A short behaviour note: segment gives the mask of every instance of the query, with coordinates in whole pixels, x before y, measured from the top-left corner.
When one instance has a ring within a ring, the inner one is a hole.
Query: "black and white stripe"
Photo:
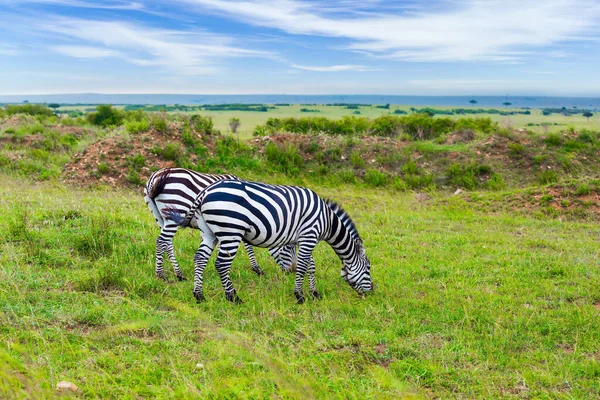
[[[199,301],[204,299],[202,285],[203,272],[215,245],[220,244],[215,264],[223,285],[227,299],[231,301],[240,301],[229,276],[231,265],[241,241],[260,247],[272,248],[287,245],[298,245],[296,276],[294,293],[300,304],[305,300],[302,290],[304,275],[308,274],[310,292],[315,297],[319,297],[315,281],[315,266],[311,251],[321,239],[329,243],[342,261],[342,277],[358,292],[369,292],[372,288],[369,262],[359,235],[349,216],[335,202],[323,200],[310,189],[292,186],[277,186],[260,183],[235,180],[221,180],[207,187],[198,197],[188,212],[184,215],[173,209],[165,209],[164,216],[181,226],[188,226],[195,218],[202,232],[202,242],[195,258],[194,295]]]
[[[239,179],[234,175],[223,175],[205,174],[182,168],[166,168],[155,172],[149,178],[144,191],[144,199],[161,229],[161,233],[156,241],[156,265],[155,272],[157,277],[165,279],[163,267],[163,257],[166,252],[173,266],[174,272],[179,280],[185,280],[175,256],[172,241],[179,227],[173,221],[163,218],[163,211],[168,208],[183,214],[188,212],[201,191],[214,182],[225,179]],[[281,248],[269,249],[277,262],[283,270],[291,270],[295,265],[294,248]],[[259,275],[263,274],[257,262],[251,245],[243,243],[250,259],[252,269]],[[198,228],[195,217],[190,222],[189,227]]]

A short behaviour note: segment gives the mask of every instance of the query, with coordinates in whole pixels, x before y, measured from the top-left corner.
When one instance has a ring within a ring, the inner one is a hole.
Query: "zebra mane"
[[[163,170],[163,171],[158,178],[159,179],[154,181],[148,191],[148,197],[153,200],[159,195],[161,194],[166,184],[168,178],[171,174],[171,169],[170,167]]]
[[[362,243],[362,240],[359,234],[355,225],[350,217],[343,209],[338,203],[330,199],[324,199],[325,202],[329,207],[340,219],[343,224],[350,232],[352,237],[358,240]]]

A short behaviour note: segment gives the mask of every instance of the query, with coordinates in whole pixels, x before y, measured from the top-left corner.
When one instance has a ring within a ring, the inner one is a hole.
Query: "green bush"
[[[219,133],[214,128],[214,123],[211,117],[203,117],[199,114],[195,114],[190,117],[190,123],[189,121],[190,126],[194,131],[199,132],[210,135]]]
[[[479,178],[486,174],[491,174],[491,167],[484,165],[478,165],[474,163],[463,165],[454,163],[446,171],[450,184],[470,190],[478,187],[480,183]]]
[[[490,189],[491,190],[499,190],[504,189],[506,185],[502,176],[497,173],[492,173],[489,179],[485,184],[486,188]]]
[[[150,122],[146,119],[144,119],[140,121],[132,120],[126,121],[125,124],[126,129],[129,133],[136,134],[142,132],[144,132],[148,130],[150,126]]]
[[[509,143],[508,146],[509,151],[512,156],[520,156],[524,154],[525,152],[525,147],[523,144],[519,143]]]
[[[364,168],[365,164],[365,162],[358,151],[353,151],[350,157],[351,164],[352,164],[354,168]]]
[[[105,127],[112,126],[117,126],[122,124],[125,117],[125,112],[121,110],[112,107],[112,105],[100,105],[96,107],[96,112],[89,113],[86,117],[87,121],[92,124]]]
[[[385,186],[388,182],[389,178],[387,174],[376,169],[369,169],[364,176],[364,181],[368,184],[372,186],[378,187]]]
[[[421,174],[423,175],[409,173],[403,176],[403,179],[407,187],[411,189],[419,189],[427,187],[434,186],[433,175],[427,174]]]
[[[5,107],[6,113],[9,117],[15,114],[25,114],[35,116],[51,116],[54,114],[53,110],[49,108],[43,104],[24,104],[22,105],[6,105]]]
[[[102,162],[97,165],[97,169],[100,174],[103,175],[107,174],[109,171],[110,170],[108,164],[104,162]]]
[[[545,138],[543,139],[544,143],[550,146],[560,146],[562,143],[562,139],[560,135],[558,134],[550,134]]]
[[[146,160],[144,156],[140,154],[135,154],[137,155],[129,156],[127,159],[130,168],[131,168],[136,171],[138,171],[145,166],[145,164]]]
[[[543,171],[539,173],[538,178],[539,183],[543,185],[550,184],[554,183],[558,181],[558,175],[555,171],[551,170],[543,170]]]
[[[155,147],[151,149],[151,152],[164,159],[170,161],[175,161],[179,159],[183,155],[181,149],[180,145],[176,143],[167,143],[163,148]]]
[[[268,162],[278,170],[292,176],[298,175],[299,171],[303,164],[303,160],[298,150],[293,144],[282,148],[271,142],[265,147],[265,156]]]
[[[150,121],[150,126],[157,131],[163,133],[167,131],[168,114],[164,112],[158,112],[154,113],[150,113],[149,117]]]
[[[589,185],[585,184],[581,184],[577,189],[575,193],[575,194],[579,196],[588,195],[591,193],[591,189],[590,189]]]

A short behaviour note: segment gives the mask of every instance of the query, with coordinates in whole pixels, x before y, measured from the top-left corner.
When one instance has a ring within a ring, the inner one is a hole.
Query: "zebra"
[[[294,293],[299,305],[305,302],[302,288],[305,274],[308,275],[310,292],[313,298],[320,298],[315,282],[315,264],[311,253],[320,240],[326,241],[342,261],[341,277],[360,294],[372,291],[372,282],[370,274],[370,262],[366,255],[362,241],[350,218],[336,202],[321,199],[313,190],[295,186],[277,186],[263,183],[225,179],[214,183],[201,192],[185,216],[172,208],[166,208],[163,212],[164,217],[183,227],[188,226],[195,217],[202,233],[202,242],[194,258],[195,269],[193,294],[198,302],[204,300],[202,283],[203,273],[215,245],[220,244],[215,265],[223,285],[226,298],[233,302],[241,302],[229,276],[230,268],[240,243],[244,241],[257,247],[278,247],[286,245],[298,245],[298,251]]]
[[[156,241],[156,262],[155,273],[158,278],[166,280],[163,268],[163,256],[166,251],[172,265],[177,279],[181,281],[186,280],[178,264],[174,251],[172,240],[179,227],[171,221],[165,220],[162,216],[161,211],[168,207],[183,213],[187,212],[200,192],[216,181],[226,179],[240,179],[236,176],[228,174],[223,175],[205,174],[182,168],[164,168],[155,172],[149,177],[144,190],[144,199],[162,231]],[[287,247],[270,249],[271,253],[282,270],[289,271],[294,270],[296,261],[294,246]],[[251,245],[244,243],[245,248],[250,259],[252,270],[258,275],[264,275],[257,262]],[[191,227],[198,228],[195,219],[189,222]]]

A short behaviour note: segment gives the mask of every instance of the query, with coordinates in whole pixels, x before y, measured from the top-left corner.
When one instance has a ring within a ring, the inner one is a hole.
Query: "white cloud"
[[[356,71],[360,72],[371,71],[371,69],[365,66],[359,65],[342,65],[320,66],[306,66],[294,64],[292,66],[296,68],[309,71],[320,72],[331,72],[352,71]]]
[[[138,2],[118,1],[106,2],[102,4],[78,0],[0,0],[0,4],[15,6],[21,5],[34,4],[75,7],[84,8],[106,9],[121,10],[141,10],[144,8],[142,4]]]
[[[50,49],[61,54],[69,56],[76,58],[100,58],[114,56],[118,56],[122,54],[120,53],[109,49],[86,46],[71,46],[66,45],[62,46],[51,46]]]
[[[19,51],[17,46],[9,44],[6,44],[0,43],[0,56],[14,56],[19,55]]]
[[[51,33],[60,37],[85,43],[85,45],[54,45],[51,49],[72,57],[87,58],[119,56],[134,64],[144,66],[153,66],[187,75],[214,73],[219,71],[218,64],[220,60],[235,57],[275,57],[271,52],[245,49],[231,45],[232,39],[225,36],[211,34],[204,32],[196,32],[156,29],[145,26],[117,21],[101,21],[67,18],[57,18],[46,22],[36,24],[37,29],[45,33]],[[87,44],[102,45],[102,48]]]
[[[357,15],[349,15],[354,9],[349,7],[346,13],[330,13],[332,7],[342,8],[344,2],[330,1],[326,3],[295,0],[179,0],[184,2],[227,15],[249,24],[278,29],[293,34],[315,35],[351,39],[349,49],[365,51],[376,55],[411,61],[470,61],[477,60],[502,62],[518,60],[526,56],[529,50],[571,40],[577,40],[578,36],[594,32],[600,18],[600,4],[595,0],[548,0],[543,2],[515,0],[445,0],[439,4],[433,3],[431,9],[417,7],[411,10],[388,10],[381,14],[367,12]]]

